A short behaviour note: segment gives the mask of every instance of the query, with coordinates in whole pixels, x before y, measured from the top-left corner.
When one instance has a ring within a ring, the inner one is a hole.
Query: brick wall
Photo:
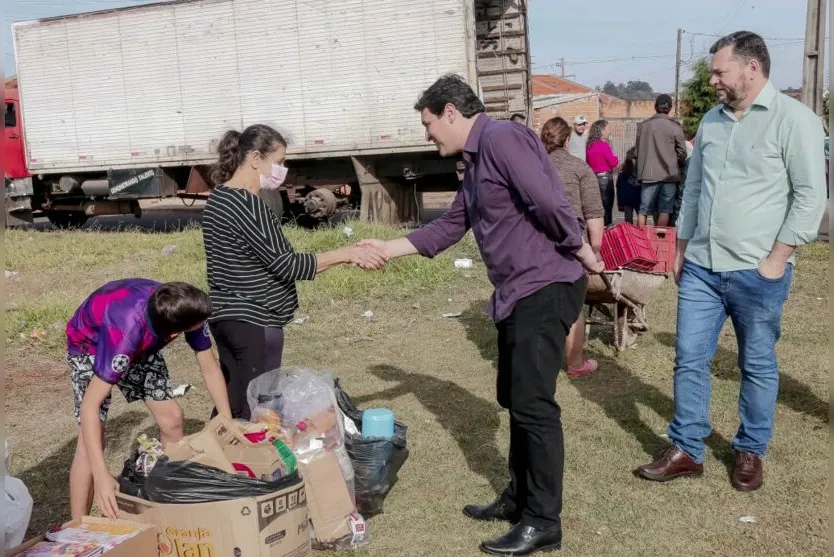
[[[600,106],[599,97],[594,96],[535,110],[533,118],[533,129],[539,134],[544,123],[551,118],[559,116],[563,118],[571,125],[576,115],[583,115],[591,122],[600,118]]]
[[[601,117],[609,120],[618,119],[634,119],[643,120],[649,118],[655,114],[654,104],[654,100],[641,100],[627,101],[611,97],[604,97],[602,100]]]

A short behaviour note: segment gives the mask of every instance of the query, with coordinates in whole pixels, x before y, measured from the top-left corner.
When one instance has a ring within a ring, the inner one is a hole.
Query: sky
[[[745,29],[757,32],[767,39],[772,59],[771,79],[778,88],[797,87],[801,84],[806,13],[803,0],[538,0],[529,0],[533,73],[562,73],[553,63],[565,58],[565,76],[589,86],[602,86],[608,79],[617,83],[632,80],[646,80],[659,92],[671,92],[674,88],[674,68],[677,28],[684,29],[682,48],[683,67],[682,82],[687,78],[689,62],[706,54],[715,36]],[[15,69],[10,27],[11,22],[148,3],[155,0],[4,0],[3,19],[3,47],[5,76],[14,75]]]

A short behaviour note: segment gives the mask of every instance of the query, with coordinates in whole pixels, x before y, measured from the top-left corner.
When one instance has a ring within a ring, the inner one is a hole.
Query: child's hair
[[[229,130],[224,134],[217,147],[218,159],[211,171],[211,178],[214,185],[223,184],[229,180],[245,159],[247,154],[252,151],[257,151],[265,155],[273,151],[279,146],[287,147],[287,141],[280,133],[271,127],[263,124],[255,124],[246,128],[242,133],[235,130]]]
[[[634,174],[636,170],[636,146],[633,146],[627,151],[624,163],[622,169],[622,174]]]
[[[211,314],[212,308],[210,297],[202,290],[190,284],[182,282],[169,282],[161,285],[150,297],[148,305],[148,313],[151,326],[160,337],[165,337],[187,331],[206,321]]]

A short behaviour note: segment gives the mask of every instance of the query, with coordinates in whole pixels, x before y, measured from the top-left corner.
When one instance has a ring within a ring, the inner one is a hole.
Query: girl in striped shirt
[[[213,310],[209,323],[218,348],[220,363],[228,388],[230,406],[234,418],[250,419],[246,393],[249,382],[260,374],[280,367],[284,341],[283,326],[291,320],[299,305],[295,282],[299,280],[313,280],[318,274],[338,265],[348,263],[367,269],[377,269],[384,265],[386,256],[373,248],[350,246],[318,254],[296,252],[282,232],[279,215],[275,214],[259,195],[262,190],[278,190],[286,177],[287,169],[284,165],[287,143],[280,133],[268,126],[257,123],[241,132],[227,131],[218,145],[219,159],[212,172],[212,182],[216,184],[203,213],[202,228],[207,264],[208,282]]]

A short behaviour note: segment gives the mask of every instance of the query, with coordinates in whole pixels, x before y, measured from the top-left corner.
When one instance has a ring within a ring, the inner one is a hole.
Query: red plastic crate
[[[602,238],[601,253],[606,270],[615,270],[621,268],[651,272],[659,262],[656,252],[645,229],[626,223],[622,223],[605,230]]]
[[[676,250],[676,232],[674,227],[645,227],[650,242],[655,250],[659,262],[656,265],[652,270],[659,273],[672,273],[673,269]]]

